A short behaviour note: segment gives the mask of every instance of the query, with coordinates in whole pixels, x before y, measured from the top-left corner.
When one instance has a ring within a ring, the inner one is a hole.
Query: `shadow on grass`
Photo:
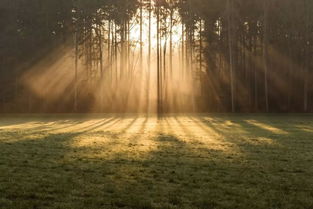
[[[138,118],[128,118],[119,132],[110,132],[110,126],[120,124],[122,117],[100,120],[75,132],[49,133],[33,137],[27,134],[18,140],[22,133],[8,131],[7,137],[15,140],[0,140],[0,208],[139,208],[280,208],[309,208],[313,206],[312,151],[312,133],[298,131],[294,123],[298,123],[298,119],[290,123],[283,120],[243,117],[205,117],[191,116],[188,123],[178,118],[165,118],[157,128],[156,134],[144,133],[149,123],[148,118],[144,118],[138,122]],[[189,143],[193,134],[189,122],[210,134],[217,134],[220,138],[216,141],[220,143],[227,142],[238,146],[243,153],[232,154],[203,145]],[[254,120],[261,124],[285,130],[288,134],[276,134],[246,121]],[[94,146],[72,146],[79,140],[101,137]],[[139,152],[141,144],[140,137],[150,141],[151,149],[147,152]],[[251,143],[252,139],[269,138],[278,144]],[[177,129],[177,124],[185,133],[179,135],[164,133],[164,127],[171,133]],[[138,133],[127,134],[127,130],[133,127],[135,123],[139,123]],[[133,147],[129,147],[128,142],[137,140]],[[299,136],[305,145],[297,142]],[[106,130],[97,130],[105,125]]]

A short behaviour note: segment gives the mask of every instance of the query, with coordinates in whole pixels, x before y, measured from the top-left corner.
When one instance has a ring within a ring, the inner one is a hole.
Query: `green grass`
[[[51,208],[70,209],[129,208],[138,209],[167,208],[200,209],[227,208],[306,209],[313,208],[313,115],[170,115],[158,121],[155,117],[110,115],[67,115],[51,116],[47,115],[9,116],[0,117],[0,209],[40,209]]]

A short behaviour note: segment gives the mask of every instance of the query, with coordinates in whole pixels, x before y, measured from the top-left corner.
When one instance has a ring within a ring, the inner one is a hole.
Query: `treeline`
[[[0,4],[0,107],[2,112],[83,112],[90,111],[91,101],[98,100],[96,111],[107,112],[122,111],[124,105],[130,97],[139,97],[136,93],[130,94],[128,87],[134,83],[135,75],[142,74],[145,78],[146,97],[148,98],[151,79],[157,79],[157,112],[171,112],[178,108],[181,95],[175,95],[172,85],[174,73],[180,72],[183,76],[182,86],[186,79],[192,79],[194,84],[199,83],[200,93],[193,95],[197,112],[313,112],[312,62],[313,44],[313,2],[309,0],[194,0],[30,0],[2,0]],[[62,100],[50,101],[35,94],[20,81],[24,73],[59,46],[71,48],[73,52],[73,79],[69,86],[64,89]],[[140,29],[137,44],[129,38],[135,20]],[[144,60],[151,64],[151,57],[156,55],[157,77],[150,76],[152,66],[146,66]],[[178,51],[174,49],[173,36],[177,35],[172,28],[181,27]],[[179,53],[180,66],[173,65],[174,53]],[[139,64],[135,65],[133,60],[136,49],[139,56]],[[138,105],[135,101],[129,111],[135,111]],[[93,94],[94,86],[98,86],[98,94]],[[148,43],[143,43],[144,36],[148,36]],[[136,92],[141,86],[137,86],[131,91]],[[143,31],[143,27],[148,27],[148,33]],[[153,38],[157,43],[153,49]],[[189,111],[188,107],[179,111]],[[152,36],[156,28],[156,37]],[[83,71],[78,67],[84,65]],[[153,18],[157,21],[155,26]]]
[[[312,112],[313,108],[312,91],[312,68],[313,18],[312,14],[313,2],[309,0],[294,1],[290,0],[265,0],[261,1],[233,0],[216,1],[196,0],[189,0],[190,6],[187,2],[186,11],[192,11],[205,22],[205,31],[201,34],[205,37],[206,45],[204,50],[206,62],[206,81],[202,82],[206,89],[212,89],[209,94],[204,93],[208,100],[216,98],[208,102],[211,108],[218,108],[217,103],[221,107],[227,106],[227,110],[237,111],[290,112]]]
[[[1,112],[28,112],[28,108],[29,98],[31,93],[21,84],[20,79],[21,75],[30,68],[43,57],[59,45],[65,44],[67,39],[70,35],[71,20],[72,16],[71,12],[73,4],[69,1],[59,0],[47,0],[43,1],[33,0],[2,0],[0,3],[0,79],[0,108]]]

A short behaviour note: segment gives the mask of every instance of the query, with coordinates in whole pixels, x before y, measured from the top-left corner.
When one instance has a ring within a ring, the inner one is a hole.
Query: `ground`
[[[2,115],[0,121],[0,209],[48,209],[52,208],[69,209],[131,208],[136,209],[167,208],[198,209],[224,208],[309,209],[313,207],[313,115],[168,115],[158,120],[155,116],[113,115]]]

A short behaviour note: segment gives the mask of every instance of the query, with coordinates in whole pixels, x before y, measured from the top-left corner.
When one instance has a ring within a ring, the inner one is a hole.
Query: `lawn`
[[[158,120],[155,116],[117,115],[6,115],[0,116],[0,209],[83,209],[118,208],[149,209],[154,208],[165,209],[169,208],[196,209],[226,208],[305,209],[313,209],[313,115],[224,115],[168,115]]]

